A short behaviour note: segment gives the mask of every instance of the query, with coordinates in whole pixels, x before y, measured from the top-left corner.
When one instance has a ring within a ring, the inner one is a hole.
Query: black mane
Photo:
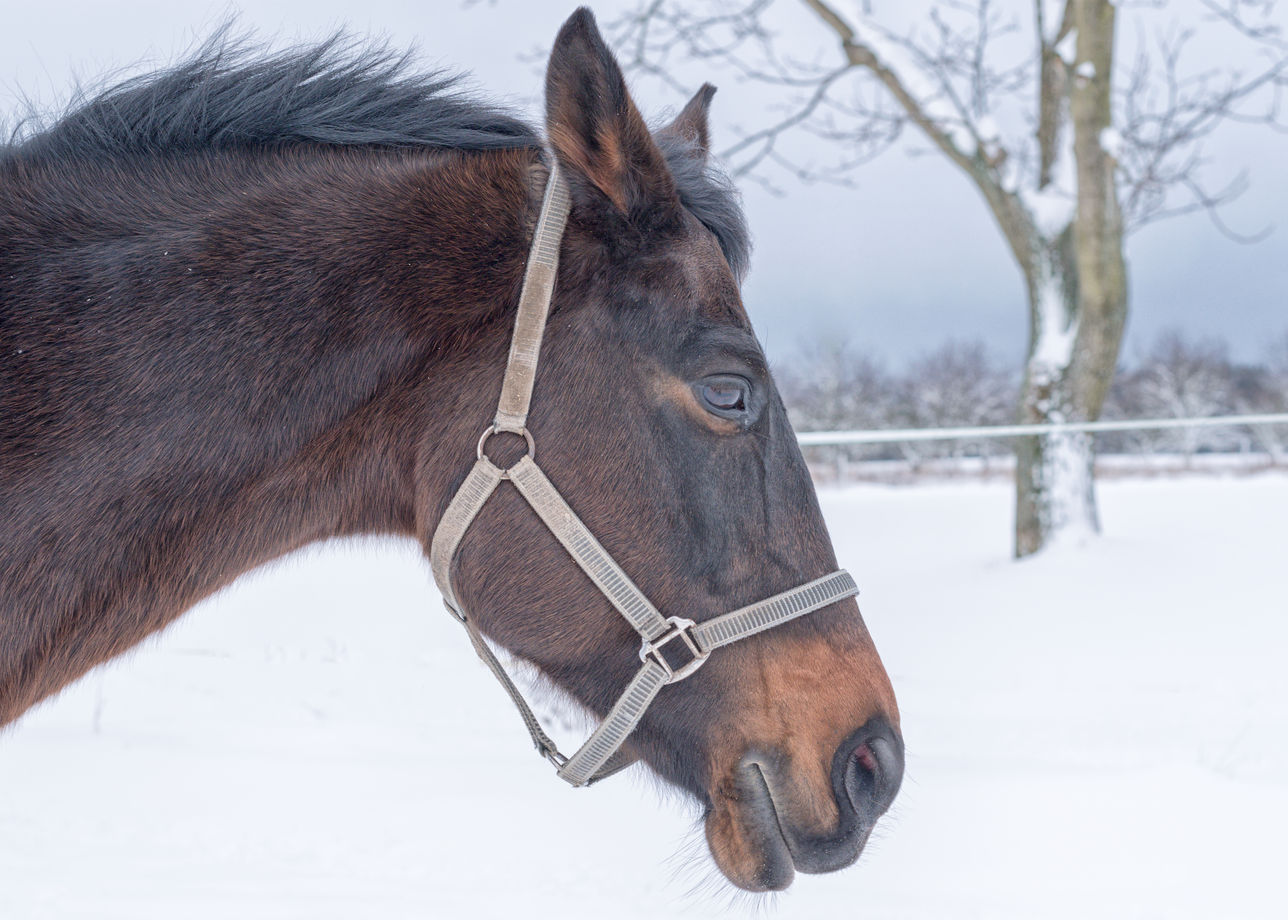
[[[0,156],[43,159],[125,157],[310,143],[349,146],[410,147],[426,146],[470,149],[537,147],[541,141],[532,128],[498,108],[467,97],[455,88],[460,78],[437,72],[422,75],[412,72],[410,55],[396,53],[384,46],[360,44],[340,34],[315,45],[269,54],[254,46],[230,38],[226,28],[219,31],[189,59],[169,69],[136,77],[92,94],[80,92],[67,113],[47,128],[20,129]]]
[[[410,54],[393,52],[387,46],[359,43],[341,34],[320,43],[274,53],[232,38],[226,26],[200,47],[191,58],[171,68],[136,77],[95,92],[79,91],[64,114],[49,125],[30,115],[0,148],[0,167],[13,162],[94,161],[240,149],[267,149],[300,144],[396,148],[431,147],[476,150],[541,147],[542,139],[532,127],[498,107],[461,93],[458,77],[441,72],[415,73]],[[749,236],[734,188],[673,142],[662,144],[685,206],[716,235],[734,272],[741,278],[749,261]]]

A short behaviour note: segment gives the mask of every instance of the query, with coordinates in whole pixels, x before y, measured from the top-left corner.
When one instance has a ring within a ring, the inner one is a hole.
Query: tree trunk
[[[1117,360],[1126,313],[1126,274],[1119,249],[1117,280],[1106,305],[1089,305],[1072,243],[1075,234],[1071,226],[1041,262],[1053,268],[1030,282],[1031,335],[1019,407],[1021,423],[1053,423],[1096,420],[1100,415]],[[1024,557],[1041,549],[1058,536],[1083,537],[1100,532],[1095,490],[1093,436],[1075,432],[1021,438],[1017,444],[1015,556]]]
[[[804,0],[838,36],[850,65],[869,69],[924,134],[974,182],[995,217],[1026,282],[1031,323],[1028,357],[1020,399],[1020,419],[1031,424],[1098,419],[1116,366],[1126,316],[1127,295],[1122,222],[1113,157],[1105,151],[1104,132],[1112,127],[1111,84],[1116,11],[1111,0],[1066,0],[1057,30],[1046,30],[1042,1],[1037,4],[1040,81],[1036,133],[1039,161],[1036,189],[1018,189],[1004,179],[1006,155],[989,151],[977,132],[973,150],[925,98],[918,99],[882,51],[887,45],[868,29],[857,29],[822,0]],[[1016,557],[1034,554],[1058,534],[1099,531],[1094,488],[1092,438],[1085,434],[1061,434],[1021,439],[1017,449]],[[1072,33],[1077,47],[1072,62],[1060,56],[1065,37]]]
[[[1076,255],[1072,252],[1074,232],[1071,225],[1053,244],[1035,243],[1034,276],[1027,279],[1030,314],[1030,338],[1019,407],[1020,423],[1040,424],[1087,420],[1098,416],[1100,406],[1083,405],[1078,398],[1090,388],[1078,377],[1094,370],[1076,359],[1082,330]],[[1091,436],[1082,432],[1020,438],[1017,446],[1015,556],[1023,557],[1039,551],[1058,535],[1079,538],[1100,530],[1094,485],[1094,455]],[[1114,352],[1108,370],[1113,372]]]
[[[1126,318],[1127,283],[1122,220],[1115,179],[1116,163],[1105,151],[1100,134],[1111,125],[1110,79],[1114,36],[1114,6],[1106,0],[1070,0],[1077,40],[1075,76],[1068,94],[1077,187],[1075,219],[1053,242],[1034,239],[1031,258],[1024,263],[1031,317],[1029,351],[1020,403],[1021,421],[1035,423],[1096,420],[1099,416],[1116,367]],[[1017,447],[1016,557],[1023,557],[1041,549],[1057,536],[1092,534],[1100,530],[1094,487],[1094,456],[1090,434],[1072,433],[1023,438]]]

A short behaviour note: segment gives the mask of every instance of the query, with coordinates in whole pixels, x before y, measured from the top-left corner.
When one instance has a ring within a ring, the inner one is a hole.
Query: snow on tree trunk
[[[1090,434],[1070,432],[1021,439],[1017,446],[1015,555],[1022,557],[1038,551],[1057,539],[1080,540],[1099,531],[1094,486],[1094,453]],[[1077,284],[1067,274],[1076,268],[1062,255],[1071,235],[1067,228],[1056,243],[1035,245],[1034,276],[1030,281],[1031,335],[1020,404],[1020,421],[1027,423],[1055,423],[1082,420],[1086,415],[1076,404],[1076,388],[1072,385],[1079,320],[1075,302]]]

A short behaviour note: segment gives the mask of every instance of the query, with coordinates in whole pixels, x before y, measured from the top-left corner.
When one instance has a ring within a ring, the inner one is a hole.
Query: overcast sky
[[[965,179],[936,155],[912,156],[897,148],[854,174],[855,187],[807,185],[780,176],[781,198],[750,184],[743,189],[756,244],[752,272],[744,291],[754,322],[772,357],[786,355],[803,335],[846,335],[897,363],[953,337],[984,340],[1006,359],[1019,364],[1027,331],[1021,281],[983,203]],[[162,0],[45,0],[8,9],[0,35],[0,112],[13,115],[23,94],[47,105],[65,98],[76,77],[89,81],[145,60],[165,63],[233,12],[260,36],[281,41],[318,38],[342,26],[356,34],[386,37],[397,46],[418,45],[425,63],[473,72],[475,86],[534,115],[538,110],[539,73],[519,54],[546,47],[575,4],[548,0],[500,0],[467,6],[456,0],[249,0],[238,3]],[[1249,246],[1230,242],[1201,214],[1147,227],[1130,240],[1131,308],[1125,357],[1131,359],[1164,327],[1228,339],[1236,359],[1257,360],[1268,339],[1288,332],[1288,135],[1237,126],[1214,139],[1208,151],[1216,163],[1249,170],[1252,189],[1224,213],[1230,225],[1247,232],[1276,227],[1267,239]],[[760,91],[726,74],[711,75],[720,88],[714,104],[716,146],[733,135],[730,124],[752,126],[764,116]],[[651,117],[677,102],[652,85],[639,83],[640,107]],[[793,40],[830,49],[826,34],[804,18]],[[630,3],[614,2],[592,5],[604,19]],[[873,0],[875,14],[895,5],[892,0]],[[1226,46],[1216,43],[1216,67]]]

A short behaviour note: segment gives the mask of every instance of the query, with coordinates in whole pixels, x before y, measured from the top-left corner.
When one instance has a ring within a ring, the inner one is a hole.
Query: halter
[[[635,758],[620,749],[662,688],[694,674],[714,650],[859,593],[851,576],[843,569],[762,601],[701,623],[678,616],[663,616],[598,542],[534,461],[535,445],[526,423],[542,339],[556,277],[561,240],[570,208],[570,192],[553,159],[527,264],[497,414],[478,441],[476,462],[450,502],[434,534],[430,554],[432,570],[448,611],[466,627],[476,652],[502,684],[519,711],[539,753],[557,767],[557,775],[574,786],[586,786],[628,766]],[[458,549],[473,520],[502,481],[510,481],[591,580],[641,636],[641,666],[608,714],[578,750],[566,758],[548,735],[457,599],[452,583],[452,566]],[[527,454],[507,469],[498,468],[484,453],[490,436],[503,432],[520,435],[527,441]],[[686,653],[688,660],[675,666],[662,649]]]

